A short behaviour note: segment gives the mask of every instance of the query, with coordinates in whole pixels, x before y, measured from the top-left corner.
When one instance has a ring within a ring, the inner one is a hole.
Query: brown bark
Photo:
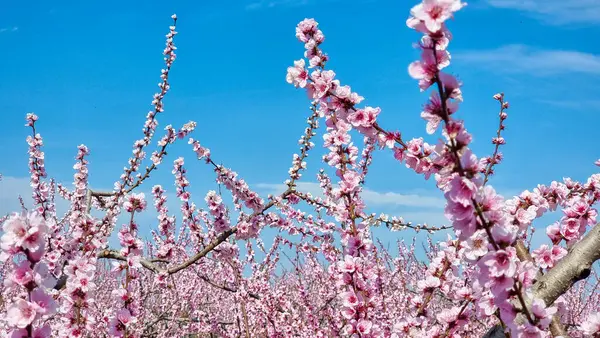
[[[570,250],[567,256],[561,260],[534,284],[533,289],[535,297],[544,300],[547,305],[553,304],[556,299],[566,292],[576,282],[587,278],[591,272],[593,263],[600,259],[600,225],[596,225],[593,229],[586,234],[582,240],[574,245]]]

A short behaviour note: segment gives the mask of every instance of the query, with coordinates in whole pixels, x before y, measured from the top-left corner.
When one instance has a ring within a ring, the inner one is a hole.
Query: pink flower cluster
[[[27,142],[29,146],[29,169],[31,177],[30,183],[33,191],[32,197],[42,217],[46,218],[48,212],[54,212],[53,208],[49,200],[50,186],[45,182],[41,180],[47,176],[45,168],[45,154],[41,149],[43,142],[41,135],[36,132],[35,123],[38,119],[38,116],[30,112],[26,117],[27,122],[26,126],[30,126],[32,129],[33,135],[27,137]]]
[[[226,208],[221,197],[214,191],[209,191],[206,196],[205,199],[210,211],[210,213],[214,218],[214,229],[216,233],[220,233],[229,229],[230,227],[229,220],[228,220]]]
[[[538,266],[544,269],[552,268],[558,261],[567,255],[567,250],[560,246],[555,245],[550,248],[547,244],[543,244],[537,249],[533,250],[532,255],[536,262]]]
[[[82,337],[87,332],[94,329],[97,322],[93,309],[93,305],[95,304],[94,293],[97,287],[96,283],[97,279],[96,270],[96,257],[89,254],[96,251],[84,251],[75,253],[74,257],[70,259],[64,269],[64,274],[67,279],[65,290],[61,294],[61,312],[65,321],[65,325],[60,328],[60,335],[64,337]]]
[[[242,207],[242,204],[254,211],[258,211],[262,209],[264,202],[257,193],[251,190],[246,182],[242,179],[238,179],[238,174],[230,169],[221,166],[215,167],[215,171],[218,175],[217,178],[217,182],[224,185],[233,195],[235,205],[240,211]]]
[[[193,151],[197,154],[197,158],[200,159],[205,159],[207,163],[210,162],[210,149],[201,146],[199,142],[200,141],[195,140],[191,137],[188,142],[190,144],[193,146]]]
[[[46,288],[53,285],[55,281],[44,262],[39,262],[45,253],[47,237],[49,229],[44,218],[36,211],[27,213],[14,214],[3,223],[2,229],[4,233],[0,239],[2,252],[0,258],[3,263],[11,265],[10,272],[4,279],[4,287],[8,290],[14,290],[18,296],[8,304],[6,315],[6,322],[11,330],[10,337],[30,337],[33,333],[34,337],[51,337],[51,328],[43,322],[54,315],[57,309],[57,303]]]
[[[194,203],[190,203],[190,192],[185,189],[190,184],[186,177],[186,170],[184,167],[184,159],[181,157],[174,161],[174,168],[172,172],[175,176],[175,184],[177,191],[177,196],[182,203],[181,206],[181,211],[183,215],[184,222],[184,226],[190,229],[196,241],[201,241],[202,236],[198,216],[194,214],[196,211],[196,206]]]
[[[311,140],[316,134],[315,130],[317,129],[319,125],[318,123],[319,113],[316,109],[315,104],[310,109],[314,112],[307,120],[308,127],[306,127],[305,131],[298,142],[301,146],[300,155],[296,154],[293,155],[292,167],[290,168],[288,172],[290,176],[290,180],[286,180],[286,184],[291,185],[297,180],[302,177],[301,170],[306,169],[307,163],[303,160],[308,156],[308,152],[316,145]]]
[[[131,325],[137,322],[137,318],[140,312],[140,304],[134,291],[134,284],[138,282],[140,276],[141,262],[144,244],[137,236],[138,227],[133,220],[135,212],[142,212],[146,207],[145,195],[143,193],[127,195],[124,207],[131,215],[131,219],[128,225],[123,225],[118,234],[119,241],[122,247],[120,253],[125,259],[124,263],[114,263],[113,272],[118,273],[125,270],[125,280],[121,287],[112,291],[112,294],[118,306],[115,313],[110,319],[108,324],[109,328],[109,333],[114,337],[124,337],[122,336],[134,337],[135,335]]]
[[[94,302],[93,294],[96,287],[95,279],[96,275],[96,258],[95,251],[104,246],[104,241],[100,235],[99,224],[89,215],[88,184],[88,162],[85,158],[89,153],[88,147],[80,144],[76,158],[77,162],[73,167],[76,171],[74,175],[74,188],[70,195],[71,201],[71,207],[68,219],[70,227],[69,232],[65,233],[55,232],[54,237],[50,242],[53,248],[46,256],[47,260],[58,276],[66,280],[64,291],[60,293],[61,311],[67,323],[60,329],[61,336],[79,337],[95,325],[96,319],[90,309]]]
[[[133,156],[128,161],[129,167],[125,167],[125,171],[121,176],[121,182],[116,183],[115,190],[120,190],[126,187],[135,185],[133,177],[131,175],[139,170],[142,161],[146,155],[144,148],[149,145],[151,140],[158,125],[156,118],[158,114],[164,112],[163,100],[170,88],[168,79],[170,70],[176,58],[174,41],[177,17],[172,15],[173,25],[169,27],[169,32],[166,36],[166,45],[163,54],[166,68],[161,70],[161,81],[158,85],[160,91],[154,94],[152,102],[154,109],[148,112],[144,126],[144,137],[136,141],[133,146]],[[151,157],[153,165],[147,168],[146,176],[138,175],[138,183],[142,180],[159,164],[166,153],[166,148],[175,134],[170,125],[167,129],[167,136],[160,141],[161,149],[152,153]],[[183,133],[187,133],[193,129],[195,125],[191,125],[182,130]]]
[[[153,237],[158,247],[157,253],[158,258],[167,259],[171,258],[175,249],[175,218],[168,215],[168,208],[166,204],[167,200],[164,189],[159,185],[155,185],[153,188],[154,202],[156,209],[159,213],[157,217],[159,222],[158,227],[158,234],[153,230]]]
[[[346,255],[344,260],[338,263],[336,272],[332,272],[336,278],[336,283],[343,292],[339,295],[342,303],[341,314],[348,322],[343,329],[343,333],[349,336],[356,335],[367,338],[381,336],[383,332],[381,327],[371,319],[375,315],[371,312],[377,312],[376,298],[373,287],[374,282],[377,276],[376,272],[364,258],[348,255]]]
[[[422,59],[409,67],[409,73],[420,82],[420,86],[423,91],[433,84],[437,84],[437,90],[431,94],[430,103],[426,105],[422,116],[428,121],[428,131],[433,133],[442,120],[444,124],[444,134],[448,142],[438,149],[435,164],[440,167],[436,174],[436,178],[447,199],[446,214],[451,221],[460,239],[481,243],[482,229],[486,232],[488,243],[488,252],[483,251],[475,275],[480,286],[476,286],[490,289],[503,321],[515,335],[544,336],[552,316],[556,312],[556,308],[548,307],[539,299],[534,299],[530,311],[524,301],[525,292],[532,284],[532,279],[535,274],[535,267],[529,263],[520,261],[513,246],[520,230],[504,213],[504,201],[491,187],[485,186],[478,174],[483,172],[488,174],[482,164],[467,147],[471,139],[464,128],[464,122],[452,119],[451,115],[458,109],[457,102],[462,101],[460,82],[450,75],[442,73],[441,70],[449,65],[450,56],[446,49],[451,36],[443,23],[451,14],[464,6],[459,1],[426,1],[422,4],[415,6],[411,12],[412,16],[407,23],[410,27],[424,33],[420,46],[422,50]],[[518,324],[515,319],[518,312],[526,317],[525,323]],[[505,142],[496,137],[492,142],[497,145]],[[519,310],[513,304],[517,300],[520,304]],[[502,96],[497,94],[496,99],[503,100]],[[501,122],[507,116],[501,113]],[[506,108],[509,104],[503,103],[502,108]],[[478,256],[471,254],[472,259]],[[492,311],[485,311],[486,315]]]

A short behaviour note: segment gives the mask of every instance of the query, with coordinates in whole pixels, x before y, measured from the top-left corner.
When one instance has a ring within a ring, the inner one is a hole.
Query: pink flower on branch
[[[35,304],[29,302],[22,299],[19,299],[11,305],[7,311],[7,323],[11,326],[19,328],[25,328],[33,322],[37,315],[36,308]]]
[[[453,13],[459,10],[466,5],[459,0],[423,0],[423,2],[415,6],[411,10],[411,14],[415,19],[420,20],[431,33],[435,33],[441,29],[444,22],[445,21],[453,16]]]

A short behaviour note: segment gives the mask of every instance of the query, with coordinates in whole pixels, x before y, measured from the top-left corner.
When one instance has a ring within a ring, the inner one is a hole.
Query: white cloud
[[[451,222],[445,217],[444,213],[445,199],[438,197],[434,197],[436,191],[440,197],[441,193],[436,190],[433,194],[427,191],[419,190],[409,194],[402,194],[394,192],[378,192],[364,187],[362,197],[368,208],[368,212],[376,212],[378,216],[382,212],[390,217],[402,217],[405,221],[410,222],[414,225],[426,225],[436,227],[451,225]],[[390,243],[400,238],[411,238],[416,234],[412,231],[401,231],[390,234],[389,230],[384,225],[373,229],[374,236],[381,239],[384,244]],[[258,183],[250,185],[258,192],[262,194],[280,194],[288,188],[285,184]],[[314,196],[323,197],[319,184],[314,182],[297,182],[297,190],[306,193],[310,193]],[[421,236],[426,236],[429,232],[421,232]],[[441,233],[447,233],[443,230]]]
[[[364,187],[362,197],[367,206],[378,206],[391,216],[398,216],[416,224],[427,224],[437,226],[450,224],[442,212],[446,202],[440,195],[436,196],[437,190],[431,194],[426,191],[418,191],[407,194],[402,194],[395,192],[378,192]],[[0,215],[21,210],[18,197],[22,195],[27,208],[32,206],[31,190],[28,177],[16,177],[4,176],[0,182]],[[259,183],[251,186],[262,194],[279,194],[287,189],[286,184]],[[154,228],[156,221],[156,213],[152,207],[142,213],[135,219],[146,227]],[[302,192],[310,193],[314,196],[323,197],[319,184],[315,182],[297,182],[297,189]],[[172,214],[180,216],[178,211],[179,201],[173,194],[167,192],[168,200],[168,206]],[[63,215],[68,209],[69,203],[57,195],[56,199],[58,215]],[[506,198],[510,198],[522,191],[513,190],[499,191]],[[146,198],[151,206],[152,193],[145,192]],[[72,187],[70,183],[63,183],[68,188]],[[195,199],[200,199],[201,195],[196,195]]]
[[[477,64],[495,71],[529,73],[533,75],[544,76],[560,74],[570,74],[574,73],[600,75],[600,55],[576,51],[543,49],[517,44],[513,44],[500,47],[496,49],[488,50],[476,50],[458,51],[453,54],[453,58],[465,64]]]
[[[426,196],[419,194],[403,194],[392,192],[378,192],[364,187],[362,197],[367,205],[379,205],[415,207],[442,209],[445,205],[445,199],[438,197]],[[319,184],[314,182],[298,182],[297,187],[298,191],[312,194],[314,196],[323,197]],[[279,194],[286,190],[287,186],[284,184],[259,183],[252,186],[263,190],[267,193],[274,194]]]
[[[561,25],[577,23],[592,24],[596,24],[600,23],[600,2],[597,0],[487,0],[488,4],[494,7],[499,8],[513,9],[525,12],[549,24]]]
[[[19,29],[18,28],[17,26],[13,26],[15,27],[0,28],[0,33],[9,32],[15,32]]]
[[[446,202],[439,190],[430,191],[422,190],[415,190],[408,194],[402,194],[394,192],[379,192],[364,187],[362,197],[368,207],[376,206],[383,210],[371,210],[368,212],[383,212],[391,216],[401,217],[405,220],[417,224],[435,226],[451,225],[451,222],[444,215],[444,209]],[[288,187],[284,184],[259,183],[250,185],[257,190],[257,192],[276,195],[284,192]],[[323,197],[321,189],[318,183],[314,182],[297,182],[297,191],[311,194],[317,197]],[[498,194],[505,199],[510,199],[520,194],[526,189],[502,188],[495,187]],[[534,188],[529,188],[530,191]]]

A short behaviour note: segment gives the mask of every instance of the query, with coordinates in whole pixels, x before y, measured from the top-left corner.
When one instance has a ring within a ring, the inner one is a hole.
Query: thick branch
[[[154,264],[156,262],[164,262],[166,261],[156,259],[148,260],[143,258],[140,262],[143,267],[155,273],[161,273],[174,274],[192,265],[202,258],[204,257],[220,244],[226,240],[237,231],[237,227],[232,228],[223,232],[217,236],[217,238],[210,243],[202,250],[185,262],[179,265],[166,270],[159,267]],[[105,249],[100,251],[97,257],[99,258],[114,259],[124,261],[128,260],[116,250]],[[87,207],[88,213],[91,206],[91,197],[110,196],[114,194],[109,192],[101,192],[88,190],[86,197]],[[263,213],[268,209],[275,205],[275,200],[271,200],[270,202],[264,205],[261,211],[258,211],[249,216],[249,220]],[[57,281],[54,287],[55,290],[60,290],[65,287],[67,280],[67,276],[63,275]],[[281,194],[280,198],[285,198],[294,192],[292,187]],[[249,295],[253,298],[257,295]]]
[[[222,289],[222,290],[234,293],[238,291],[237,289],[229,287],[225,285],[220,285],[214,282],[207,277],[203,276],[200,275],[199,278],[203,280],[210,285],[216,288]],[[254,293],[253,293],[248,292],[248,296],[257,300],[260,300],[260,296]]]
[[[525,245],[521,240],[518,240],[515,246],[516,251],[519,259],[524,262],[529,261],[533,262],[533,259],[529,251]],[[554,316],[550,325],[550,329],[554,337],[555,336],[568,336],[567,332],[562,325],[558,316]],[[504,328],[499,323],[487,331],[487,333],[481,338],[506,338],[507,336],[504,332]],[[541,270],[538,270],[534,280],[538,281],[544,276]],[[531,306],[530,302],[528,302],[527,306]]]
[[[177,266],[164,270],[157,267],[149,260],[142,259],[141,262],[142,266],[156,273],[161,272],[165,272],[170,275],[178,272],[194,264],[213,250],[220,244],[228,239],[232,235],[236,233],[238,229],[237,226],[229,229],[221,233],[210,243],[202,250],[185,262]],[[105,258],[121,260],[127,260],[115,250],[102,250],[98,256],[98,258]],[[276,203],[275,200],[271,200],[270,202],[264,205],[261,211],[258,211],[249,216],[249,220],[261,214],[266,210],[272,207]],[[282,193],[280,198],[285,198],[293,192],[291,188]]]
[[[127,261],[127,258],[119,253],[118,251],[112,250],[103,250],[99,253],[98,258],[113,259],[121,261]],[[165,272],[169,274],[169,270],[163,270],[152,263],[155,260],[141,259],[140,262],[143,267],[155,273]],[[225,291],[233,292],[237,292],[237,290],[224,285],[220,285],[216,283],[204,276],[198,276],[203,280],[212,286],[221,289]],[[248,293],[249,297],[259,300],[261,298],[256,294],[252,293]],[[161,262],[164,262],[164,260],[157,260]]]
[[[586,278],[590,275],[593,263],[600,259],[600,225],[596,225],[582,240],[573,246],[568,255],[561,260],[551,269],[535,283],[533,287],[534,291],[534,297],[542,299],[548,305],[553,304],[556,299],[568,291],[571,286],[578,281]]]
[[[103,258],[112,259],[123,261],[127,261],[127,258],[119,253],[119,252],[114,250],[110,250],[106,249],[108,250],[101,250],[97,257],[99,258]],[[150,261],[146,259],[141,259],[140,264],[145,268],[155,273],[163,272],[162,271],[162,270]]]
[[[563,337],[568,338],[569,336],[567,331],[562,324],[559,316],[553,316],[552,321],[549,327],[551,332],[554,337]],[[524,241],[519,240],[515,246],[517,253],[518,258],[522,261],[534,261],[529,251],[523,242]],[[538,272],[536,273],[535,280],[538,281],[543,277],[542,269],[538,269]],[[531,306],[530,302],[528,302],[527,306]]]
[[[187,261],[175,267],[168,269],[168,274],[173,274],[186,268],[190,266],[205,256],[213,250],[217,246],[226,240],[238,230],[237,226],[236,226],[219,234],[216,239],[206,246],[203,250],[199,252]],[[275,200],[271,200],[270,202],[264,205],[261,211],[258,211],[249,216],[249,220],[261,214],[268,209],[275,205]],[[289,189],[282,193],[280,197],[284,198],[291,194],[294,190]]]
[[[588,277],[591,272],[593,264],[600,259],[600,225],[596,225],[586,236],[571,249],[568,255],[561,260],[551,269],[545,275],[540,272],[536,275],[536,282],[533,287],[534,298],[542,299],[549,306],[553,304],[556,299],[568,291],[573,284]],[[532,260],[531,255],[523,243],[519,241],[516,246],[517,254],[522,261]],[[550,325],[550,329],[555,336],[558,334],[565,336],[567,333],[556,316]],[[498,325],[488,331],[484,337],[503,337],[503,333],[500,326]]]
[[[187,261],[177,266],[171,268],[167,270],[167,274],[174,274],[192,265],[212,251],[214,248],[226,240],[237,231],[237,227],[234,227],[219,234],[215,240],[210,243],[202,250],[192,257]]]

